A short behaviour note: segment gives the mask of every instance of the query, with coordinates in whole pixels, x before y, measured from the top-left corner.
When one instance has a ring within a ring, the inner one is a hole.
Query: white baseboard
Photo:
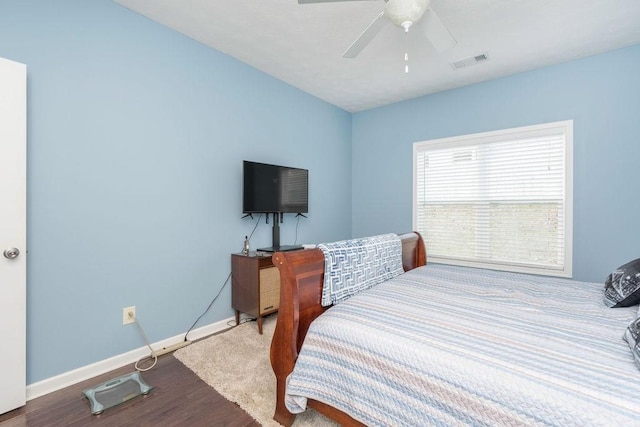
[[[115,369],[131,364],[144,357],[149,355],[149,350],[146,345],[137,349],[82,367],[55,376],[26,386],[26,397],[28,401],[97,376]],[[188,337],[191,341],[203,338],[229,328],[228,322],[233,321],[235,324],[235,318],[231,317],[226,319],[195,329],[190,332]],[[151,344],[151,347],[155,350],[171,346],[184,341],[184,334],[180,334]]]

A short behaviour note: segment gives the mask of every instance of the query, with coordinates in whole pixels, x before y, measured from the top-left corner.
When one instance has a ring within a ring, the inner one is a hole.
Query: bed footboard
[[[289,252],[276,252],[273,256],[273,263],[280,270],[281,285],[279,313],[270,351],[270,359],[277,383],[277,396],[274,420],[286,426],[290,426],[296,417],[286,409],[284,402],[286,379],[293,369],[299,352],[311,322],[328,308],[321,305],[321,299],[324,276],[324,254],[318,249]],[[423,240],[418,232],[401,234],[403,267],[407,271],[426,264],[426,254]],[[331,407],[318,402],[310,401],[309,405],[343,425],[358,425],[359,423],[347,415]]]

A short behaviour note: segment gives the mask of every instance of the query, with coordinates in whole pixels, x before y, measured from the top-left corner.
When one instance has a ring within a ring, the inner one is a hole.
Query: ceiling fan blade
[[[438,52],[441,52],[454,46],[457,42],[444,25],[433,9],[429,8],[425,12],[420,21],[421,26],[425,36]]]
[[[375,0],[298,0],[298,3],[301,4],[318,3],[335,2],[354,1],[377,1]]]
[[[343,58],[355,58],[375,37],[380,31],[389,21],[385,16],[383,10],[360,35],[342,55]]]

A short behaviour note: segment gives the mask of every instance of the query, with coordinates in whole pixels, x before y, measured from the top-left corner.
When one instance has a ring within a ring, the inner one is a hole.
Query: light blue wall
[[[613,268],[640,256],[640,241],[638,237],[640,168],[638,164],[640,157],[640,45],[608,53],[416,99],[353,115],[352,157],[353,161],[353,213],[352,230],[354,237],[384,232],[410,230],[412,225],[412,143],[419,141],[569,119],[574,120],[574,279],[601,282]]]
[[[122,307],[136,305],[138,318],[153,342],[185,332],[209,303],[230,271],[230,253],[241,251],[244,236],[250,233],[255,223],[241,217],[241,166],[243,158],[310,169],[310,215],[299,222],[298,243],[336,240],[350,236],[351,115],[218,52],[140,16],[108,0],[67,0],[45,1],[3,0],[0,4],[0,56],[28,65],[28,312],[27,375],[29,384],[144,346],[135,325],[122,326]],[[232,316],[229,286],[198,327]],[[253,247],[271,245],[271,227],[261,222],[251,242]],[[292,244],[295,238],[295,219],[287,214],[281,235],[282,244]]]

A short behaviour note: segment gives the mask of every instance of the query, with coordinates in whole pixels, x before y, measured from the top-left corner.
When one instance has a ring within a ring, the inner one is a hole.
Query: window
[[[436,262],[567,277],[571,277],[572,255],[572,120],[539,125],[414,143],[414,180],[413,225],[423,236],[427,249],[428,260]]]

